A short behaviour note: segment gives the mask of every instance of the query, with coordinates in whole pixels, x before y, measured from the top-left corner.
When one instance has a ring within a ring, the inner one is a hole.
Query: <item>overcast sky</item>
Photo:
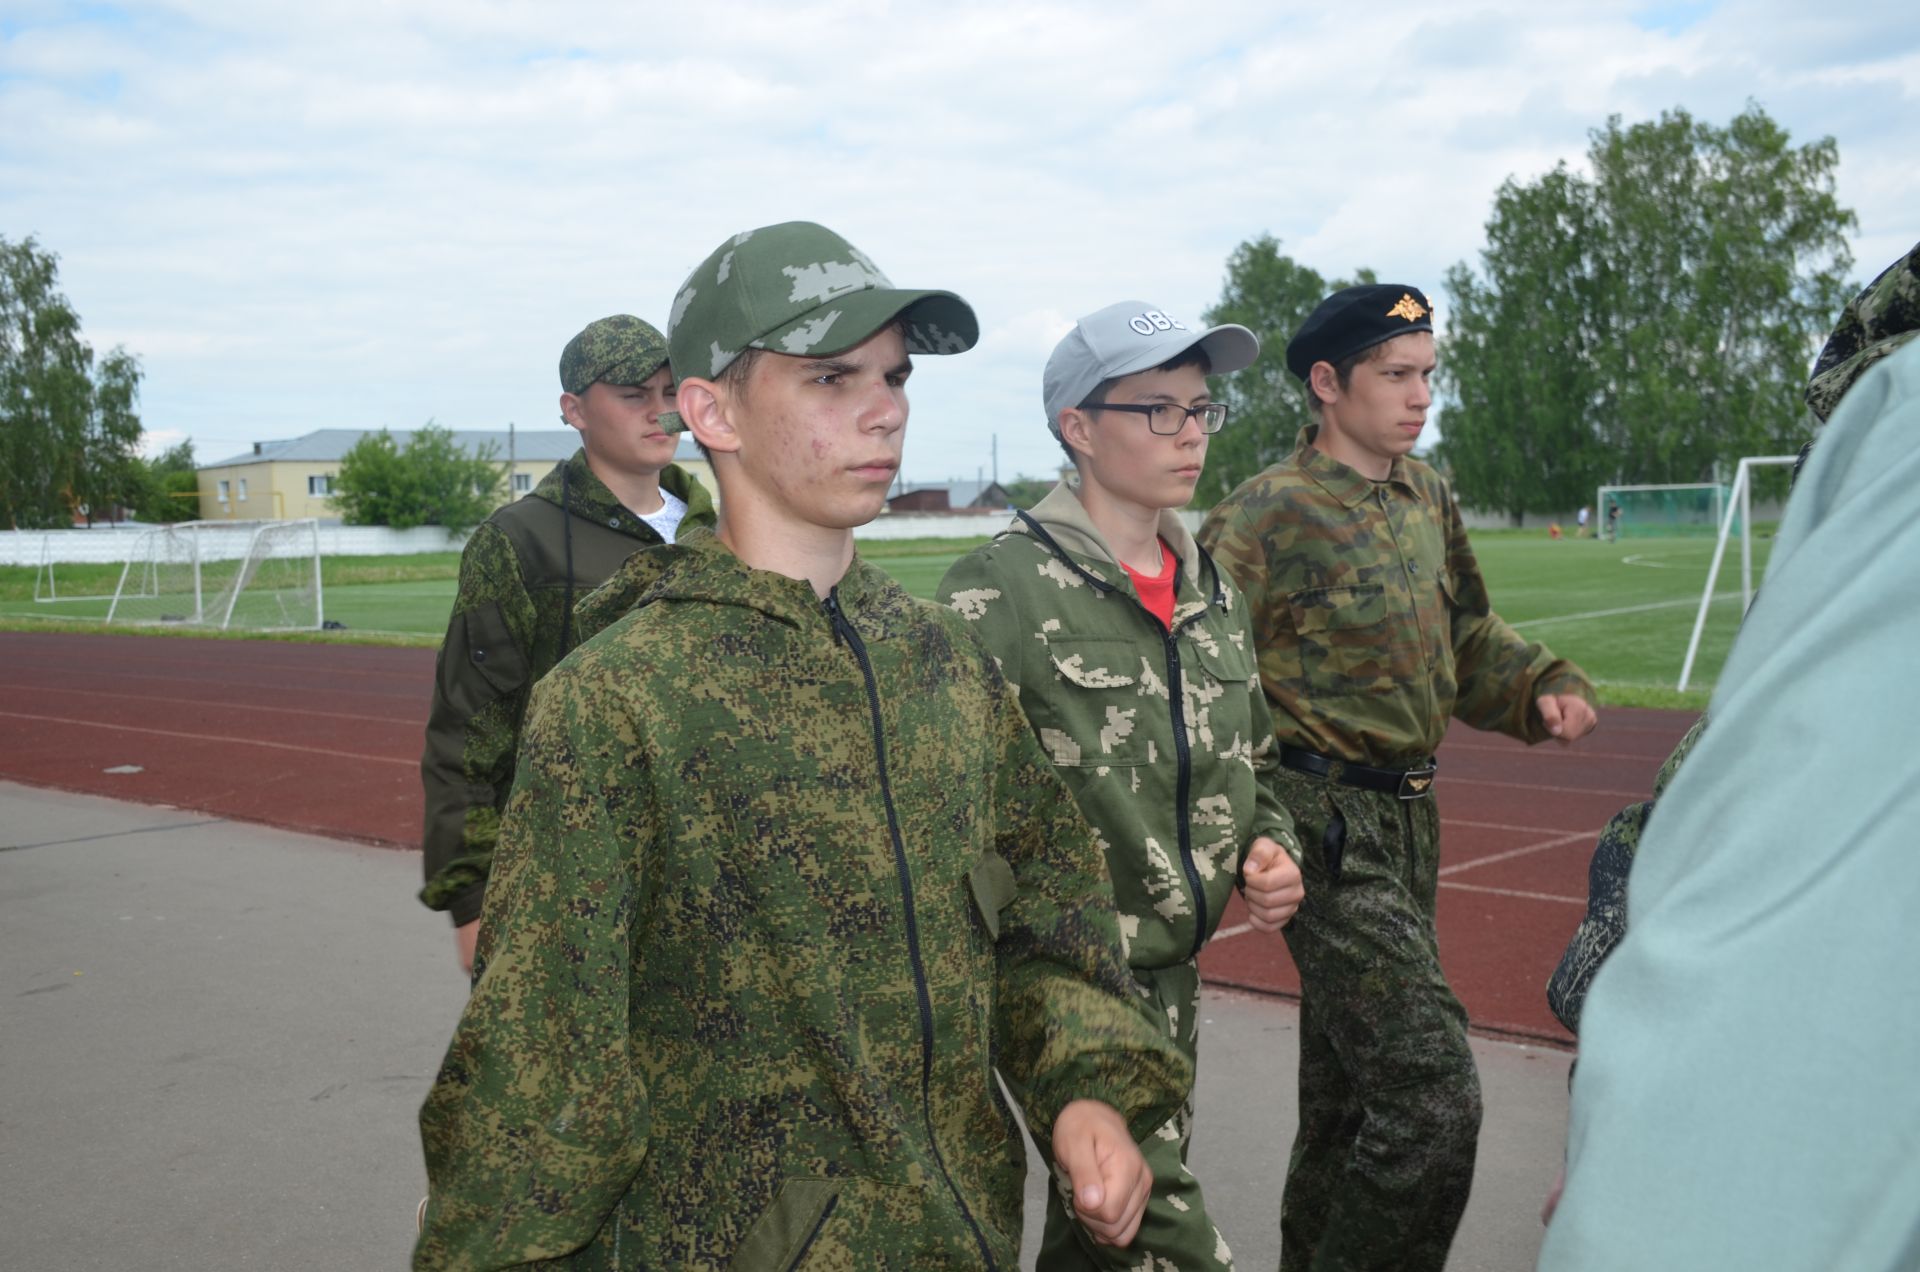
[[[1802,142],[1832,134],[1840,147],[1839,198],[1859,214],[1854,273],[1862,281],[1920,238],[1920,19],[1911,0],[1538,4],[1044,3],[592,4],[550,0],[332,0],[99,4],[0,0],[0,236],[33,235],[61,257],[61,281],[97,351],[122,342],[144,360],[143,418],[158,443],[191,437],[203,462],[323,427],[557,427],[557,353],[592,318],[625,310],[661,325],[678,282],[727,233],[784,219],[820,219],[862,247],[899,285],[953,288],[975,304],[985,334],[971,354],[920,360],[904,474],[913,481],[975,476],[998,434],[1000,475],[1051,472],[1059,456],[1041,422],[1039,371],[1074,317],[1117,299],[1144,298],[1192,320],[1219,295],[1226,258],[1240,241],[1271,232],[1290,255],[1330,276],[1364,265],[1436,293],[1448,265],[1476,257],[1497,184],[1584,160],[1589,131],[1614,113],[1636,123],[1677,105],[1721,125],[1752,99]]]

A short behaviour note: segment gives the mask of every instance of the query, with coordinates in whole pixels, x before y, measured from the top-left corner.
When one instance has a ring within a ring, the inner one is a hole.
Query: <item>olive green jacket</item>
[[[748,568],[706,531],[635,556],[580,609],[583,623],[625,612],[536,686],[478,944],[479,977],[420,1120],[431,1190],[416,1268],[496,1268],[545,1258],[585,1268],[1014,1268],[1021,1224],[1023,1145],[993,1077],[999,1066],[1043,1142],[1061,1108],[1077,1097],[1107,1101],[1143,1136],[1178,1108],[1192,1070],[1135,997],[1101,854],[989,656],[951,611],[915,599],[858,558],[825,604],[806,582]]]
[[[1132,966],[1157,969],[1190,960],[1216,928],[1251,840],[1264,834],[1299,856],[1291,817],[1271,785],[1279,763],[1271,717],[1257,678],[1250,616],[1237,588],[1198,546],[1174,512],[1162,514],[1160,533],[1180,560],[1171,633],[1143,607],[1133,584],[1072,490],[1063,483],[998,537],[954,562],[938,592],[979,634],[1016,690],[1033,729],[1104,844]]]
[[[421,767],[425,791],[423,903],[463,925],[478,918],[502,808],[509,794],[520,730],[531,686],[585,636],[572,625],[571,605],[611,576],[632,551],[663,542],[651,526],[624,507],[589,469],[583,449],[551,471],[530,494],[499,509],[473,533],[463,553],[458,591],[439,657]],[[688,504],[682,530],[715,523],[714,501],[704,486],[678,466],[669,465],[660,475],[661,486]]]
[[[1376,482],[1311,446],[1317,426],[1302,429],[1292,454],[1241,485],[1208,514],[1198,540],[1239,583],[1252,610],[1261,676],[1281,741],[1330,757],[1372,765],[1403,768],[1434,754],[1453,715],[1476,727],[1539,743],[1549,736],[1534,703],[1544,693],[1573,693],[1593,701],[1593,688],[1578,666],[1523,638],[1495,614],[1457,506],[1440,474],[1412,457],[1397,458],[1386,481]]]

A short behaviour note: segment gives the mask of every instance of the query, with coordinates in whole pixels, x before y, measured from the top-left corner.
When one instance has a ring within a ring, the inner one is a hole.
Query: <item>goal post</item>
[[[106,619],[107,623],[174,624],[225,629],[274,630],[315,630],[324,623],[318,519],[289,521],[197,521],[157,527],[142,534],[127,558]]]
[[[1594,513],[1597,537],[1616,541],[1629,537],[1657,537],[1712,534],[1722,522],[1730,488],[1717,482],[1691,483],[1600,485]]]
[[[1735,521],[1740,525],[1742,572],[1742,599],[1740,612],[1743,618],[1752,602],[1754,588],[1752,576],[1752,527],[1751,506],[1753,469],[1762,466],[1790,465],[1796,462],[1798,455],[1743,457],[1738,465],[1725,511],[1720,523],[1716,544],[1677,687],[1683,691],[1687,689],[1713,597],[1719,571]]]

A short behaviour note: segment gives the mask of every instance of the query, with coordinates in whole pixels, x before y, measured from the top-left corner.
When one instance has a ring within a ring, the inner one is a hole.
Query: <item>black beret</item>
[[[1432,331],[1432,307],[1419,288],[1397,284],[1351,286],[1334,293],[1319,304],[1286,347],[1286,366],[1297,378],[1307,381],[1311,367],[1322,360],[1336,365],[1345,358],[1407,332]]]

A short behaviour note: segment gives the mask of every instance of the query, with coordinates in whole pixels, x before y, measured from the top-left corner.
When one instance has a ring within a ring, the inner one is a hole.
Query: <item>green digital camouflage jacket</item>
[[[1547,999],[1555,1017],[1576,1036],[1592,977],[1624,936],[1628,925],[1627,892],[1631,869],[1648,820],[1656,803],[1698,741],[1708,719],[1704,714],[1696,721],[1658,771],[1648,800],[1625,807],[1603,827],[1590,862],[1587,911],[1547,984]]]
[[[747,568],[708,531],[635,557],[580,609],[590,623],[627,611],[537,685],[480,932],[476,985],[420,1118],[431,1192],[416,1268],[494,1268],[547,1259],[576,1268],[1014,1268],[1021,1226],[1023,1146],[993,1078],[996,1064],[1023,1096],[1027,1120],[1044,1142],[1059,1110],[1076,1097],[1107,1101],[1143,1136],[1177,1108],[1192,1071],[1135,997],[1101,854],[988,654],[950,611],[916,599],[859,559],[824,603],[805,582]]]
[[[439,657],[422,761],[425,801],[423,902],[463,925],[478,918],[498,827],[514,773],[516,748],[530,689],[584,634],[572,629],[567,606],[607,580],[631,552],[663,541],[654,529],[621,504],[590,470],[583,450],[553,469],[528,496],[500,508],[473,533],[463,553],[458,591]],[[713,498],[693,476],[671,464],[660,475],[661,486],[688,504],[682,529],[715,523]]]
[[[1160,533],[1180,559],[1171,633],[1142,606],[1135,587],[1071,489],[1061,484],[999,537],[955,561],[940,585],[939,596],[972,625],[1011,682],[1033,729],[1103,842],[1131,963],[1139,968],[1161,968],[1191,959],[1217,926],[1252,838],[1269,835],[1298,857],[1292,819],[1270,784],[1278,762],[1269,710],[1257,680],[1249,613],[1237,589],[1198,547],[1175,513],[1163,513]]]
[[[1388,479],[1377,483],[1312,447],[1314,425],[1302,430],[1292,455],[1245,482],[1209,513],[1198,538],[1240,585],[1252,610],[1261,676],[1281,741],[1330,757],[1384,767],[1404,767],[1434,754],[1451,716],[1534,743],[1549,737],[1533,702],[1544,693],[1574,693],[1592,701],[1592,687],[1579,667],[1522,638],[1495,614],[1456,505],[1443,479],[1426,464],[1406,456],[1395,461]]]

